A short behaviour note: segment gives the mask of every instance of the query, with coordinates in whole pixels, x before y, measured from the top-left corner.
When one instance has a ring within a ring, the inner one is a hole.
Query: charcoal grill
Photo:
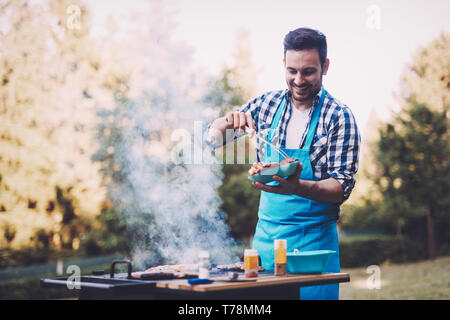
[[[94,271],[92,275],[84,275],[79,278],[80,289],[70,289],[77,290],[79,299],[94,299],[147,300],[222,300],[226,299],[237,300],[299,300],[299,287],[344,282],[350,281],[349,275],[345,273],[327,273],[295,275],[291,274],[282,277],[274,276],[272,272],[265,271],[260,273],[256,281],[228,282],[221,281],[227,274],[223,271],[211,270],[210,280],[216,280],[212,284],[194,285],[189,285],[186,279],[157,280],[139,279],[132,278],[132,263],[128,260],[116,260],[112,262],[109,275],[101,270]],[[69,277],[59,277],[40,279],[41,287],[46,288],[56,287],[65,290],[70,290],[68,286]],[[115,267],[119,264],[127,264],[127,273],[115,273]],[[239,277],[243,279],[244,273],[239,271]]]

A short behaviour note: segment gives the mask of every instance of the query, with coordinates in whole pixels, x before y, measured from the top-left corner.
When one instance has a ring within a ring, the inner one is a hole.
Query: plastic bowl
[[[298,161],[293,161],[293,162],[281,164],[275,164],[269,167],[263,169],[258,173],[254,175],[248,176],[248,179],[254,182],[259,182],[265,184],[274,181],[272,177],[275,175],[285,178],[290,176],[295,173],[296,170],[299,163]]]
[[[329,259],[336,251],[328,250],[305,251],[301,252],[294,248],[294,252],[287,253],[287,272],[292,273],[319,273],[323,272],[327,264]]]

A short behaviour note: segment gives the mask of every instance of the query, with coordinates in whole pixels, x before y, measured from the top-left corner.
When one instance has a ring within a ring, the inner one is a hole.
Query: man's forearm
[[[300,180],[298,191],[296,195],[313,200],[324,202],[339,203],[343,203],[343,190],[341,185],[336,179],[332,178],[327,179],[318,181],[304,180]]]

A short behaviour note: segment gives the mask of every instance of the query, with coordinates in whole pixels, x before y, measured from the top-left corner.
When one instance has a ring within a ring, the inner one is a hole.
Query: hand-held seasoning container
[[[199,273],[198,278],[201,279],[209,279],[209,268],[210,270],[209,252],[207,251],[200,251],[199,254],[199,263],[198,265],[199,269]]]
[[[283,239],[278,239],[280,240],[274,240],[274,246],[275,268],[274,272],[276,276],[281,276],[286,274],[287,252],[287,240]]]
[[[244,251],[244,265],[245,277],[249,278],[250,277],[257,277],[258,275],[258,254],[257,250],[253,249],[247,249],[245,250]]]

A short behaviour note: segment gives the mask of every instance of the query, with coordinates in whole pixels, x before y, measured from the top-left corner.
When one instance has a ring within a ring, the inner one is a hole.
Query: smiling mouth
[[[294,88],[296,92],[303,93],[308,89],[309,89],[309,86],[303,87],[295,87],[294,85],[293,89]]]

